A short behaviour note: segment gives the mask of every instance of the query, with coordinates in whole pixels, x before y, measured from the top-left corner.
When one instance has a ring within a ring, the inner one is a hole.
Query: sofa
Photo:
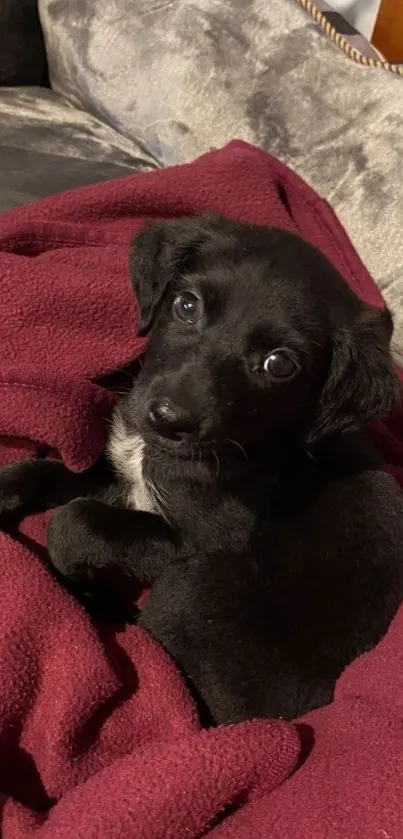
[[[185,162],[236,137],[261,145],[296,170],[334,207],[363,260],[375,278],[395,316],[395,352],[403,360],[403,181],[401,177],[403,92],[403,79],[382,70],[365,68],[347,59],[294,0],[251,0],[246,14],[244,0],[177,0],[173,2],[142,0],[68,0],[2,0],[0,7],[0,211],[7,211],[52,193],[128,174]]]

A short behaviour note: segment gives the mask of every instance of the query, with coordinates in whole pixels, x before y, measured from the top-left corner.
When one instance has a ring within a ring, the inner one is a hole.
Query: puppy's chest
[[[116,472],[121,478],[125,486],[124,496],[126,505],[132,509],[157,514],[159,510],[150,483],[146,480],[144,472],[144,464],[145,444],[143,438],[138,434],[128,433],[119,419],[115,419],[108,446],[109,456]]]
[[[160,467],[155,473],[155,463],[147,458],[146,444],[141,435],[127,430],[118,413],[114,419],[112,430],[108,444],[109,458],[123,485],[123,499],[126,506],[131,509],[156,514],[175,521],[182,533],[185,541],[208,549],[223,548],[235,549],[244,548],[247,543],[255,521],[255,514],[235,496],[219,487],[211,478],[198,481],[186,475],[174,477],[171,470],[164,470],[164,479],[161,485]],[[188,467],[196,471],[202,469],[202,464],[196,463]],[[206,465],[203,470],[210,475],[209,469]]]

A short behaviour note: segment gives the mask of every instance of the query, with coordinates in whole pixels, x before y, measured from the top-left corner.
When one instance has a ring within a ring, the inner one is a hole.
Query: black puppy
[[[63,504],[55,513],[47,533],[51,560],[58,573],[79,592],[113,602],[112,584],[119,578],[151,584],[151,594],[138,622],[163,644],[184,671],[215,723],[272,715],[291,718],[331,700],[335,681],[346,664],[381,639],[403,596],[403,495],[359,429],[391,410],[400,395],[389,352],[392,323],[389,313],[364,306],[321,254],[292,234],[210,216],[152,225],[135,240],[132,257],[133,279],[142,314],[142,333],[151,333],[143,367],[131,391],[116,411],[110,437],[108,457],[112,470],[100,463],[84,475],[71,475],[62,464],[43,461],[17,464],[0,471],[0,510],[5,517]]]

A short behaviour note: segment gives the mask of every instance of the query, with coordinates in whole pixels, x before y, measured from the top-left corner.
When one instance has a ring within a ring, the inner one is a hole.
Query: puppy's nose
[[[199,429],[199,424],[197,420],[189,414],[181,407],[175,405],[168,400],[158,402],[154,402],[151,404],[148,416],[149,422],[153,429],[162,436],[167,438],[180,440],[187,436],[196,435]]]

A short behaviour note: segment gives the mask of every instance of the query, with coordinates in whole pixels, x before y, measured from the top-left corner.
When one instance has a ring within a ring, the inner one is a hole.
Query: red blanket
[[[135,628],[93,627],[78,605],[53,581],[44,564],[45,516],[26,521],[20,543],[0,534],[1,603],[0,620],[0,785],[3,839],[63,839],[192,839],[206,835],[228,839],[328,839],[386,839],[401,836],[403,820],[403,610],[379,647],[350,666],[337,684],[333,705],[311,714],[297,726],[277,721],[259,721],[201,732],[188,692],[173,664],[143,632]],[[0,218],[1,317],[0,322],[0,463],[25,454],[40,455],[51,449],[59,453],[71,469],[82,470],[92,463],[103,446],[105,422],[114,398],[95,382],[103,373],[122,366],[141,352],[142,344],[136,337],[137,311],[129,283],[128,248],[133,235],[151,218],[193,214],[210,208],[239,219],[296,230],[324,251],[358,293],[371,303],[381,304],[381,298],[329,206],[283,165],[264,153],[238,141],[191,164],[79,190],[38,203]],[[403,476],[403,427],[398,414],[375,434],[398,478]]]

